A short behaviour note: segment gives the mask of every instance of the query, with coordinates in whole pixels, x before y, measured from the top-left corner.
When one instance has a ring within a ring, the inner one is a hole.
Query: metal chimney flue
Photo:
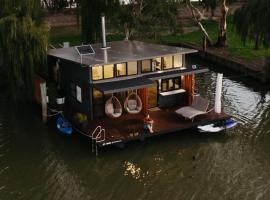
[[[101,16],[101,20],[102,34],[102,48],[105,49],[107,48],[106,39],[106,31],[105,20],[105,16],[102,12]]]

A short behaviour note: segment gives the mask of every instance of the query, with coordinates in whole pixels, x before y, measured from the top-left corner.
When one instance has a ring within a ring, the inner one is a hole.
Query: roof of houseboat
[[[156,57],[161,57],[169,55],[194,53],[198,51],[196,50],[179,47],[168,46],[164,45],[147,43],[138,41],[115,41],[107,43],[108,48],[104,50],[101,48],[103,44],[93,44],[92,47],[95,53],[90,55],[85,55],[81,57],[75,47],[62,48],[49,50],[48,55],[78,63],[89,66],[101,65],[118,63],[130,61],[134,61],[148,59]]]

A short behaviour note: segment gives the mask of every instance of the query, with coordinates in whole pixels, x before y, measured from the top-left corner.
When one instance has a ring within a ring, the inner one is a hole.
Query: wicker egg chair
[[[121,116],[123,111],[122,110],[122,106],[119,100],[114,96],[111,97],[106,101],[105,106],[105,113],[108,117],[113,118],[117,118]]]
[[[137,114],[141,112],[142,108],[142,103],[141,99],[135,92],[131,92],[126,99],[124,103],[124,107],[127,113],[132,114]]]

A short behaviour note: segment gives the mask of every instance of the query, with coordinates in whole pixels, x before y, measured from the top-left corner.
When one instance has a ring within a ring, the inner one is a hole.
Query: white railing
[[[92,152],[96,152],[96,157],[98,154],[98,143],[104,142],[106,139],[106,133],[105,128],[104,130],[101,126],[97,126],[94,131],[93,131],[91,135],[92,143]],[[94,142],[95,144],[95,149],[94,146]]]

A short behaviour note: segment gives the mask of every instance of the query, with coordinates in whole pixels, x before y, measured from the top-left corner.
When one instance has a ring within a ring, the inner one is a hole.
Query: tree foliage
[[[218,3],[218,0],[202,0],[202,4],[203,4],[207,11],[210,10],[211,10],[212,16],[213,18],[216,9],[218,5],[219,1]]]
[[[178,1],[172,0],[166,0],[168,1],[160,0],[130,0],[128,5],[120,5],[120,10],[117,23],[121,25],[124,29],[126,34],[126,39],[128,39],[128,35],[130,36],[132,32],[136,32],[138,35],[142,35],[146,36],[146,34],[157,36],[156,35],[161,26],[169,28],[171,33],[176,33],[177,25],[178,27],[177,20],[177,7]]]
[[[213,17],[215,13],[215,11],[218,6],[221,2],[221,0],[201,0],[201,2],[203,6],[204,7],[205,7],[207,11],[210,10],[211,10],[212,16]],[[237,0],[227,0],[226,4],[227,3],[230,4],[235,2]]]
[[[59,11],[63,9],[68,6],[68,4],[67,0],[43,0],[43,2],[48,10],[51,12]]]
[[[118,12],[119,1],[117,0],[109,0],[111,1],[103,0],[78,0],[79,8],[80,8],[82,35],[82,41],[88,43],[92,43],[98,41],[101,37],[101,13],[105,14],[108,20],[117,12]]]
[[[270,14],[269,12],[270,8],[270,1],[268,0],[249,0],[243,7],[236,11],[235,15],[234,16],[234,26],[237,32],[240,36],[244,44],[248,41],[246,40],[251,40],[255,42],[255,49],[259,49],[259,48],[262,43],[265,47],[269,47],[270,41],[270,22],[269,24]]]
[[[2,49],[4,64],[13,96],[15,100],[25,99],[32,98],[32,92],[33,78],[35,70],[40,70],[40,68],[45,61],[47,48],[47,29],[42,22],[42,17],[40,7],[40,0],[12,0],[14,1],[6,0],[0,0],[0,5],[3,5],[3,9],[0,10],[0,48]]]

